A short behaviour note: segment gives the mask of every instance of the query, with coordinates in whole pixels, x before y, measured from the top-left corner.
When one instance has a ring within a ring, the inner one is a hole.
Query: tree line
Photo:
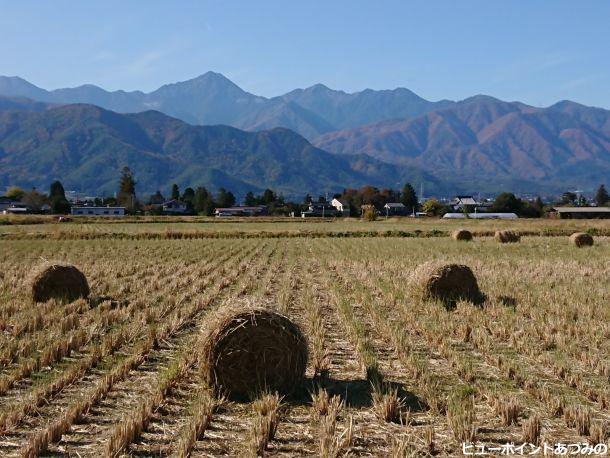
[[[371,186],[365,186],[359,189],[347,188],[341,193],[335,193],[332,197],[340,200],[350,208],[350,216],[361,216],[363,206],[372,206],[379,211],[388,203],[403,203],[408,214],[421,210],[429,214],[441,216],[450,210],[448,206],[435,199],[429,199],[420,205],[414,187],[407,182],[400,191],[387,188],[381,189]],[[162,214],[162,204],[167,200],[159,190],[143,203],[136,196],[136,180],[129,167],[124,167],[121,172],[116,197],[96,198],[87,204],[99,206],[124,206],[127,213]],[[181,192],[177,184],[173,184],[169,193],[169,199],[181,202],[185,205],[187,214],[211,216],[215,209],[235,206],[237,199],[233,193],[221,187],[215,195],[203,186],[187,187]],[[70,204],[65,195],[65,191],[60,181],[54,181],[50,186],[48,194],[43,194],[34,189],[28,192],[16,187],[9,188],[4,197],[23,203],[32,211],[36,213],[43,211],[47,205],[50,213],[57,214],[65,214],[70,212]],[[265,205],[269,215],[286,215],[306,210],[314,203],[329,203],[326,196],[318,196],[316,200],[308,193],[300,203],[289,201],[271,189],[267,189],[258,195],[248,191],[242,205],[249,206]],[[497,195],[489,209],[494,212],[512,212],[522,217],[542,217],[546,207],[539,196],[532,202],[518,198],[512,193],[506,192]],[[610,205],[610,197],[603,183],[598,189],[592,203],[573,192],[564,192],[557,204],[586,206],[594,203],[599,206]],[[466,206],[462,211],[471,212],[475,210]]]
[[[65,191],[60,181],[54,181],[50,186],[48,194],[41,193],[34,188],[30,191],[25,191],[18,187],[12,187],[8,189],[4,196],[6,198],[16,202],[19,202],[25,205],[34,213],[39,213],[43,211],[48,207],[48,211],[55,214],[66,214],[70,212],[71,206],[65,195]]]

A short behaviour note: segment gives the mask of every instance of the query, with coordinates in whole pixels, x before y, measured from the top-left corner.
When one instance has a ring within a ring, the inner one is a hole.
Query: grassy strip
[[[68,231],[63,231],[44,233],[10,233],[0,234],[0,240],[96,240],[100,239],[113,240],[173,240],[214,239],[249,239],[272,238],[370,238],[374,237],[385,238],[420,238],[449,237],[452,231],[434,229],[407,231],[402,230],[370,231],[331,231],[327,232],[309,231],[257,231],[253,232],[241,231],[179,231],[173,230],[133,233],[116,232]],[[540,237],[566,237],[574,233],[574,229],[554,229],[547,228],[539,230],[518,231],[521,236]],[[594,236],[610,236],[610,229],[591,228],[586,231]],[[495,231],[484,230],[472,232],[475,237],[490,237],[494,236]]]

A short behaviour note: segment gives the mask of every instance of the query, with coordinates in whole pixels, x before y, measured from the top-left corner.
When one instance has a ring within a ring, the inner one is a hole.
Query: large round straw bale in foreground
[[[419,290],[424,299],[433,299],[441,301],[446,307],[451,308],[455,306],[455,302],[459,300],[464,300],[479,304],[483,302],[484,297],[479,288],[476,278],[471,270],[468,266],[459,264],[444,264],[435,262],[431,262],[420,265],[416,270],[413,275],[412,281]]]
[[[252,400],[261,391],[277,392],[283,395],[290,394],[304,379],[308,355],[307,342],[299,327],[285,316],[272,311],[260,308],[241,308],[231,307],[220,312],[210,325],[210,330],[204,346],[204,368],[209,382],[217,392],[225,394],[230,399],[240,401]]]
[[[82,272],[74,266],[68,265],[53,264],[45,267],[35,274],[32,281],[32,297],[35,302],[44,302],[53,299],[70,302],[80,298],[88,298],[90,291],[89,286],[86,278]]]
[[[594,242],[593,238],[590,234],[586,233],[575,233],[571,235],[569,239],[571,243],[578,247],[588,246],[592,246]]]
[[[467,230],[457,230],[452,232],[451,237],[453,240],[460,241],[471,241],[473,237],[471,232]]]
[[[520,235],[516,232],[508,230],[503,230],[505,231],[496,231],[494,236],[497,241],[501,243],[515,243],[520,241]]]

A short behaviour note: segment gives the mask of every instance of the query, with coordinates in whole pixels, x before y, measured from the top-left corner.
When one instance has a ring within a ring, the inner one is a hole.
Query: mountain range
[[[549,185],[557,189],[567,186],[594,187],[610,178],[610,111],[588,107],[567,101],[561,102],[547,108],[537,108],[519,103],[509,103],[485,96],[476,96],[419,117],[386,121],[327,134],[316,139],[315,144],[324,150],[346,154],[366,154],[389,163],[420,168],[443,180],[459,181],[463,186],[474,189],[493,179],[498,187],[517,189],[542,189]]]
[[[347,187],[358,187],[367,184],[397,188],[407,181],[430,183],[431,189],[441,192],[448,190],[432,176],[412,168],[395,167],[365,155],[336,155],[316,148],[303,137],[288,129],[279,128],[258,132],[249,132],[226,126],[194,126],[156,111],[133,114],[120,114],[91,105],[72,104],[51,108],[40,112],[8,111],[0,113],[0,186],[17,185],[27,188],[47,186],[53,179],[60,179],[66,188],[109,195],[116,191],[118,175],[122,167],[127,165],[135,172],[139,191],[152,192],[158,189],[167,191],[174,182],[183,187],[204,185],[213,190],[222,186],[241,196],[250,191],[260,191],[268,187],[291,198],[302,198],[306,192],[314,193],[335,192]]]
[[[206,125],[224,124],[246,130],[262,130],[278,127],[288,128],[311,140],[325,133],[394,118],[413,117],[452,104],[448,101],[430,102],[403,88],[379,91],[367,90],[350,94],[318,84],[306,89],[297,89],[279,97],[267,98],[247,92],[219,73],[208,72],[200,76],[187,81],[165,85],[149,93],[138,91],[108,91],[93,85],[86,85],[49,91],[40,88],[19,77],[0,76],[0,95],[11,97],[22,97],[41,102],[66,104],[81,103],[91,104],[120,113],[131,113],[156,110],[191,124]]]
[[[520,192],[557,192],[576,187],[591,190],[610,177],[610,111],[563,101],[545,109],[480,95],[460,101],[427,101],[405,88],[345,93],[319,84],[268,99],[244,91],[221,74],[210,72],[188,81],[165,85],[152,92],[107,91],[92,85],[46,91],[18,77],[0,77],[0,121],[0,184],[40,185],[53,173],[67,177],[73,188],[107,192],[116,187],[117,166],[124,162],[133,167],[146,190],[154,190],[171,182],[231,187],[237,191],[273,187],[289,195],[335,190],[367,184],[396,187],[401,180],[410,177],[416,186],[423,182],[429,192],[498,192],[507,189]],[[90,164],[113,164],[112,173],[88,173]],[[73,160],[60,164],[63,154],[69,154]],[[156,138],[156,128],[166,133],[164,138]],[[69,118],[71,127],[57,120]]]

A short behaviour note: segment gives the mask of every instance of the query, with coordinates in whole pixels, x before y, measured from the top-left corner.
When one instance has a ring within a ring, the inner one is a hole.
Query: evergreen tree
[[[186,203],[192,203],[194,198],[195,192],[192,187],[187,187],[184,191],[182,197],[182,201]]]
[[[65,191],[60,181],[57,180],[50,184],[49,199],[57,198],[58,197],[64,199],[65,199]]]
[[[604,185],[605,184],[601,184],[597,191],[595,196],[595,200],[598,206],[604,206],[608,203],[610,202],[610,196],[607,191]]]
[[[136,182],[130,168],[126,166],[122,169],[117,200],[119,204],[125,207],[127,211],[134,211],[136,204],[136,199],[135,188]]]
[[[178,185],[174,183],[172,186],[171,191],[171,199],[173,200],[177,200],[180,198],[180,194]]]
[[[225,189],[226,188],[221,187],[219,189],[216,201],[216,207],[224,208],[231,207],[235,204],[235,196],[230,192]]]
[[[418,202],[416,193],[413,187],[410,183],[406,183],[403,188],[401,196],[401,202],[406,206],[408,213],[412,213],[417,210]]]
[[[50,185],[49,198],[49,202],[52,214],[66,214],[70,212],[70,205],[68,201],[65,196],[65,191],[60,181],[55,181]]]
[[[246,195],[244,201],[245,206],[254,206],[257,204],[257,200],[254,195],[250,190]]]
[[[268,205],[269,205],[276,201],[276,194],[270,189],[266,189],[263,194],[262,196],[262,200],[263,204]]]
[[[213,206],[212,198],[210,194],[205,187],[197,187],[194,194],[193,203],[193,208],[196,213],[202,215],[211,215]]]

